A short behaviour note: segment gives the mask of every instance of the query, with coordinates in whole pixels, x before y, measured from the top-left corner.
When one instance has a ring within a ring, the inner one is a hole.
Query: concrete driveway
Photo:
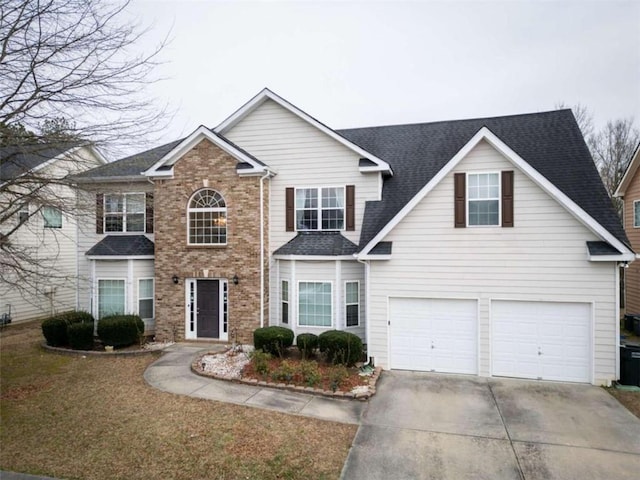
[[[485,379],[477,377],[394,371],[384,373],[379,381],[376,395],[370,400],[343,470],[342,479],[517,479],[608,480],[640,478],[640,421],[601,388],[583,385],[501,379]]]

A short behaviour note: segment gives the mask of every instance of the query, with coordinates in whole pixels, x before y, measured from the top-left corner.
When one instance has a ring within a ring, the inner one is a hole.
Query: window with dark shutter
[[[146,215],[145,220],[145,229],[146,233],[154,233],[154,194],[148,191],[145,195],[145,211]]]
[[[103,218],[104,212],[104,195],[99,192],[96,196],[96,234],[103,234],[104,232]]]
[[[286,188],[286,231],[295,231],[295,189],[291,187]]]
[[[346,185],[346,197],[345,201],[346,209],[346,231],[355,231],[355,185]]]
[[[454,173],[454,217],[455,219],[454,224],[455,228],[462,228],[466,227],[466,190],[465,173]]]
[[[502,219],[502,227],[513,227],[514,225],[513,189],[514,179],[514,171],[503,171],[501,174],[501,187]]]

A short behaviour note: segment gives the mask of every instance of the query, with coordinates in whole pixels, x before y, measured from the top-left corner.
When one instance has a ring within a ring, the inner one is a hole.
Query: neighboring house
[[[609,384],[618,377],[618,266],[635,258],[597,172],[572,113],[568,110],[503,117],[334,131],[266,88],[213,130],[201,126],[186,138],[79,175],[79,179],[97,201],[96,227],[83,239],[78,261],[91,280],[81,297],[81,305],[99,315],[112,311],[145,312],[160,339],[209,339],[251,341],[254,328],[278,324],[299,333],[341,329],[357,334],[366,342],[368,356],[376,365],[389,368]]]
[[[2,272],[0,284],[0,315],[8,311],[10,306],[13,321],[19,321],[51,315],[57,312],[74,309],[77,304],[77,220],[73,214],[76,204],[75,190],[65,185],[64,179],[70,175],[105,163],[104,159],[96,149],[84,146],[65,145],[31,145],[27,147],[0,147],[0,210],[4,218],[0,222],[0,244],[4,241],[11,245],[0,245],[0,265]],[[18,260],[18,269],[12,269],[9,265]]]
[[[640,144],[639,144],[630,160],[629,164],[620,184],[613,196],[623,199],[623,224],[627,235],[632,247],[636,251],[640,251],[640,172],[637,170],[640,165]],[[625,311],[630,314],[640,314],[640,262],[636,262],[628,265],[624,275]]]

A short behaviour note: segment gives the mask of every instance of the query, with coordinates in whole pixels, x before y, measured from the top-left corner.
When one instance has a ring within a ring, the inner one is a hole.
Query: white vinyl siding
[[[605,383],[615,379],[616,363],[616,326],[615,263],[588,261],[585,242],[599,239],[555,201],[485,142],[481,142],[383,240],[393,242],[393,257],[388,261],[370,262],[370,355],[374,356],[378,365],[388,366],[388,321],[387,298],[391,296],[410,296],[438,298],[479,298],[479,374],[490,375],[490,303],[492,299],[573,302],[592,302],[594,306],[594,384]],[[515,227],[508,229],[475,228],[455,229],[453,225],[454,205],[453,173],[498,171],[514,170],[514,207]]]
[[[231,129],[225,132],[226,137],[267,164],[279,173],[269,181],[270,206],[269,211],[269,247],[271,252],[288,242],[295,236],[297,232],[287,232],[285,226],[285,191],[287,187],[319,187],[347,185],[355,185],[355,230],[341,232],[345,237],[357,244],[360,236],[360,230],[366,201],[379,200],[380,188],[380,173],[359,173],[359,155],[272,101],[267,100]]]

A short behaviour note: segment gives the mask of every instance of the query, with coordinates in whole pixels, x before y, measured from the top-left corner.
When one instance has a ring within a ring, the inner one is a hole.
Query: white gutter
[[[371,363],[371,358],[370,351],[371,346],[370,339],[370,324],[369,326],[370,318],[370,284],[369,280],[370,270],[370,265],[368,260],[362,260],[357,257],[356,256],[356,260],[360,263],[364,264],[365,268],[365,297],[366,311],[365,334],[365,338],[367,346],[367,358],[369,363]]]

